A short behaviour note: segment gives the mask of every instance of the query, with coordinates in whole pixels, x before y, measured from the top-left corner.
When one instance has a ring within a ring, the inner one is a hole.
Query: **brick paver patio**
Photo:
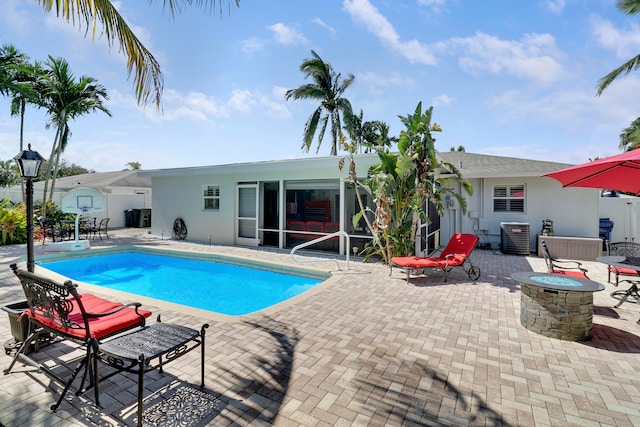
[[[403,273],[396,270],[390,278],[386,266],[356,262],[351,269],[335,273],[326,283],[281,306],[255,315],[233,318],[121,294],[120,301],[139,300],[155,314],[161,313],[163,320],[199,328],[202,323],[209,323],[206,348],[206,393],[199,393],[199,352],[193,352],[167,365],[164,374],[154,371],[145,378],[146,395],[153,395],[146,410],[148,424],[167,425],[182,419],[183,425],[370,426],[404,425],[463,426],[505,425],[510,426],[640,426],[640,324],[640,305],[628,301],[618,310],[610,294],[615,288],[606,282],[606,267],[596,262],[585,262],[591,278],[606,285],[606,290],[594,295],[594,338],[584,342],[567,342],[538,335],[520,326],[520,286],[509,277],[513,271],[544,271],[542,258],[506,255],[490,250],[475,250],[471,257],[483,272],[475,284],[459,269],[453,271],[446,282],[437,274],[405,282]],[[83,425],[114,426],[133,423],[136,385],[132,375],[116,375],[101,385],[101,409],[92,404],[91,393],[69,397],[54,414],[48,410],[61,388],[35,369],[19,364],[14,373],[0,376],[0,423],[5,426],[41,425],[52,426]],[[270,251],[159,240],[139,229],[114,231],[110,240],[92,242],[92,246],[139,244],[227,254],[292,265],[289,255]],[[2,247],[0,258],[0,306],[25,299],[8,265],[24,256],[25,246]],[[34,355],[48,364],[52,354],[70,363],[82,353],[58,342]],[[9,318],[0,319],[0,339],[10,339]],[[309,267],[335,271],[335,263],[321,263]],[[0,367],[7,367],[11,358],[1,353]],[[36,245],[36,256],[47,252],[47,246]]]

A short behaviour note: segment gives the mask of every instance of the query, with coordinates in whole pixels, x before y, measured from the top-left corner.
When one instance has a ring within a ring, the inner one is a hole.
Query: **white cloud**
[[[379,39],[381,43],[396,51],[411,63],[419,63],[427,65],[434,65],[436,60],[428,46],[423,44],[417,40],[402,41],[391,23],[367,0],[344,0],[343,7],[349,14],[353,20],[365,26],[367,30]]]
[[[289,89],[279,86],[274,86],[272,89],[272,95],[276,98],[274,99],[283,100],[285,99],[285,94]]]
[[[433,103],[432,103],[434,107],[447,106],[454,104],[456,102],[455,98],[452,97],[446,94],[441,94],[443,95],[436,96],[433,101]]]
[[[628,126],[637,116],[637,94],[640,89],[640,78],[630,77],[612,86],[599,97],[595,97],[595,88],[555,91],[544,94],[522,90],[511,90],[493,98],[488,102],[489,106],[501,111],[500,115],[505,122],[518,121],[524,120],[531,124],[539,123],[544,128],[552,124],[569,132],[582,133],[586,127],[592,132],[603,131],[611,135],[613,143],[617,144],[617,138],[622,128]]]
[[[0,22],[2,22],[4,28],[9,28],[16,32],[23,34],[29,33],[33,30],[34,26],[29,13],[24,7],[22,1],[18,2],[17,0],[9,0],[2,3],[3,11],[0,15]],[[17,6],[19,2],[21,6]]]
[[[234,90],[226,101],[198,92],[193,92],[186,94],[181,93],[175,90],[165,90],[163,97],[163,112],[158,112],[153,109],[141,109],[147,118],[155,122],[163,122],[183,120],[205,123],[213,123],[228,119],[236,112],[244,115],[255,114],[284,119],[292,117],[285,105],[283,93],[287,89],[275,87],[270,95],[265,95],[259,92],[246,89]]]
[[[478,33],[473,37],[457,38],[438,44],[443,52],[458,53],[460,66],[468,72],[476,73],[485,71],[495,74],[507,74],[544,83],[548,83],[559,80],[564,73],[561,61],[565,55],[556,46],[553,36],[546,34],[527,34],[519,41],[504,40],[482,33]]]
[[[620,58],[628,59],[637,54],[640,49],[640,25],[633,23],[626,31],[618,28],[611,22],[596,15],[592,15],[590,20],[591,30],[597,42],[606,49],[614,52]]]
[[[563,11],[566,4],[566,0],[546,0],[543,4],[546,9],[552,13],[558,14],[562,12]]]
[[[446,0],[418,0],[417,3],[420,6],[425,6],[431,9],[432,12],[437,13],[441,13],[446,3]]]
[[[315,18],[311,21],[314,23],[328,30],[331,34],[331,35],[335,36],[336,32],[335,28],[332,27],[327,24],[319,18]]]
[[[282,23],[276,23],[276,24],[266,27],[274,33],[274,37],[277,42],[284,45],[294,45],[305,44],[307,40],[302,33]]]
[[[240,47],[242,51],[248,54],[252,54],[252,53],[264,50],[266,43],[265,41],[254,37],[254,38],[247,39],[240,42]]]
[[[264,95],[259,92],[255,92],[248,90],[237,90],[233,92],[231,97],[227,103],[229,108],[247,114],[258,114],[263,113],[268,116],[278,118],[287,119],[291,117],[289,110],[284,106],[283,88],[275,87],[272,91],[272,97]]]
[[[371,72],[366,72],[357,76],[357,81],[367,84],[375,88],[378,87],[391,87],[412,88],[416,85],[413,79],[402,76],[399,72],[393,72],[387,75],[382,75]]]
[[[175,90],[169,89],[165,89],[163,93],[163,108],[162,112],[158,112],[154,109],[144,108],[144,115],[149,119],[156,122],[163,121],[175,121],[184,119],[199,122],[210,122],[217,118],[223,118],[228,117],[227,107],[224,103],[202,93],[193,92],[185,95]]]

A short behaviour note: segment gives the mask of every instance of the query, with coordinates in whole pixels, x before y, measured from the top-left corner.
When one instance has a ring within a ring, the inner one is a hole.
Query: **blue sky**
[[[615,82],[600,98],[594,95],[598,79],[640,52],[640,16],[625,16],[615,8],[615,0],[530,0],[526,1],[424,0],[371,0],[281,1],[241,0],[240,7],[221,15],[190,7],[172,19],[159,5],[151,6],[145,1],[114,2],[123,16],[160,63],[164,74],[163,112],[137,106],[123,57],[116,46],[110,50],[104,40],[85,38],[84,31],[46,12],[32,0],[4,0],[0,20],[0,44],[11,44],[37,61],[50,55],[67,59],[75,76],[90,75],[107,88],[112,118],[98,112],[71,122],[72,137],[63,159],[97,171],[121,170],[129,162],[139,161],[144,169],[168,168],[329,155],[330,137],[327,133],[317,155],[315,144],[309,154],[300,149],[304,124],[317,105],[309,101],[284,101],[284,92],[307,82],[298,67],[313,49],[342,75],[355,74],[355,81],[345,94],[357,112],[363,110],[365,120],[384,120],[396,136],[403,127],[397,116],[413,112],[418,102],[434,107],[434,119],[444,131],[436,135],[436,149],[444,151],[463,145],[467,152],[574,163],[618,153],[619,133],[640,115],[640,72]],[[26,141],[48,158],[54,134],[42,112],[30,109],[26,118]],[[8,100],[0,97],[0,160],[11,158],[18,152],[19,119],[10,117]]]

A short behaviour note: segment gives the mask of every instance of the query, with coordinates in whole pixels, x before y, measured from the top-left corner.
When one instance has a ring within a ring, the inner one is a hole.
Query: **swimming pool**
[[[192,253],[172,253],[168,251],[139,251],[133,247],[124,251],[106,253],[61,260],[42,260],[37,263],[43,267],[73,280],[206,310],[236,316],[256,312],[298,295],[314,287],[328,277],[316,274],[302,275],[284,271],[270,271],[259,267],[274,269],[274,266],[250,262],[250,266],[236,265],[242,261],[234,258],[235,264],[220,262],[231,259]]]

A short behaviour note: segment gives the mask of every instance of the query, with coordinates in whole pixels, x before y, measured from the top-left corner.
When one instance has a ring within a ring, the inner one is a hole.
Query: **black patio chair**
[[[545,241],[543,239],[540,243],[542,248],[542,253],[546,263],[548,273],[559,274],[581,278],[590,279],[587,275],[588,270],[582,266],[581,262],[570,260],[561,260],[552,256],[551,255]]]
[[[103,232],[107,239],[109,239],[108,230],[108,225],[110,218],[106,217],[108,218],[102,218],[96,227],[95,222],[95,218],[94,220],[94,224],[91,228],[90,231],[92,235],[92,238],[95,238],[96,234],[97,234],[101,241],[102,239]]]
[[[52,242],[61,241],[65,239],[66,233],[64,228],[60,226],[61,225],[54,220],[49,218],[42,217],[37,220],[39,225],[42,232],[42,243],[45,243],[46,238],[49,238]]]

